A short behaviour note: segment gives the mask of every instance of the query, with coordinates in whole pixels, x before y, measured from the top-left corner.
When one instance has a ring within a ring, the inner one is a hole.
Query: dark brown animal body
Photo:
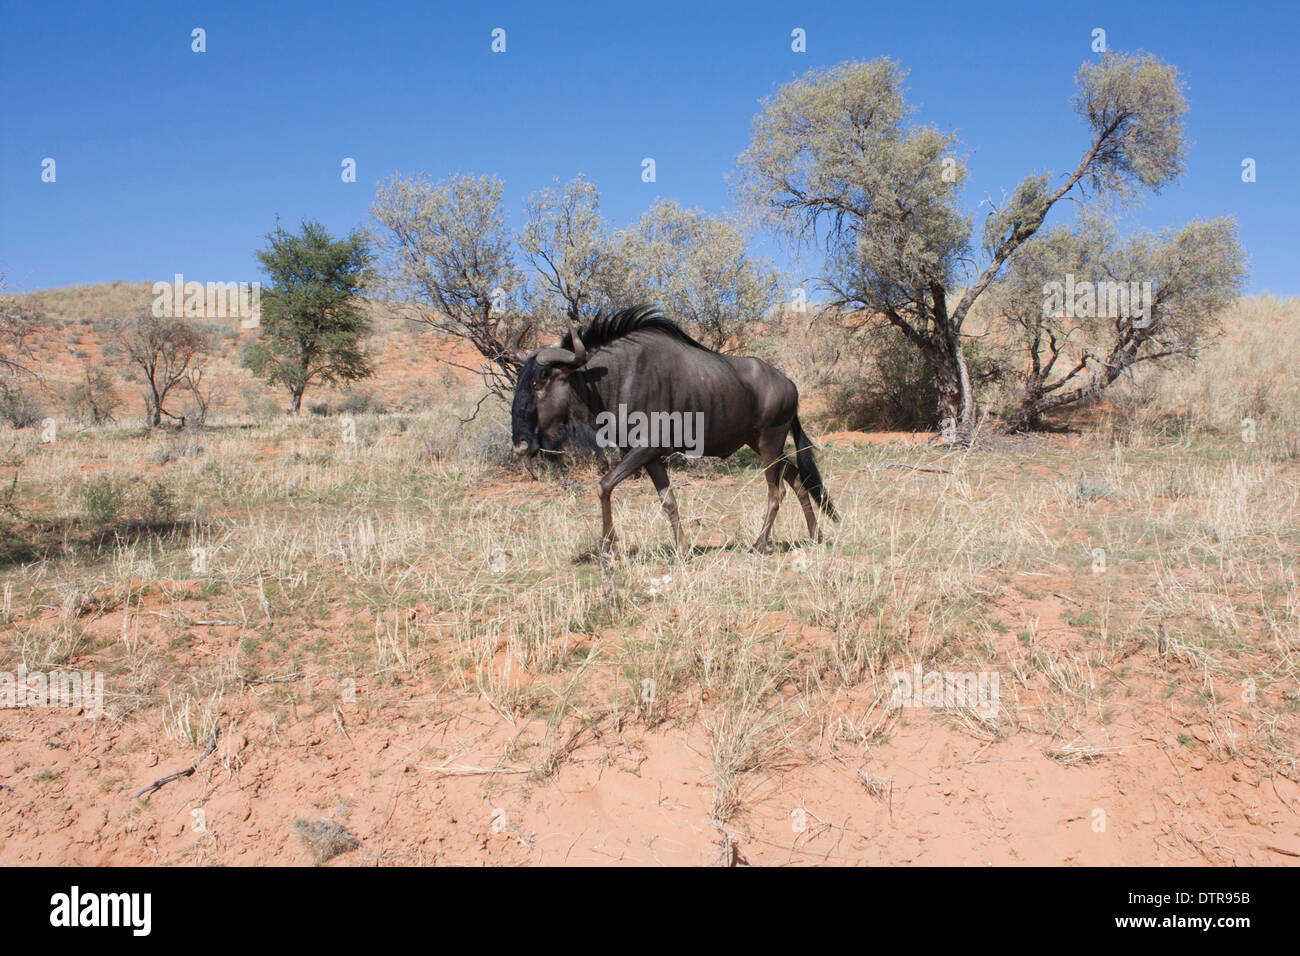
[[[620,461],[599,481],[603,525],[602,548],[612,551],[615,541],[611,502],[612,490],[623,480],[644,467],[658,490],[679,550],[686,546],[664,459],[675,452],[725,458],[747,445],[760,455],[768,487],[768,510],[754,549],[765,552],[780,503],[783,481],[790,484],[802,506],[810,536],[819,539],[814,501],[834,519],[835,513],[816,466],[809,441],[798,422],[798,390],[786,376],[758,358],[726,356],[702,346],[653,308],[640,307],[597,318],[580,333],[574,328],[557,347],[539,349],[526,358],[516,387],[512,413],[512,443],[520,457],[555,450],[571,422],[587,423],[623,452]],[[674,423],[674,427],[638,431],[605,426],[631,418],[643,422]],[[785,455],[785,442],[792,431],[797,445],[794,463]]]

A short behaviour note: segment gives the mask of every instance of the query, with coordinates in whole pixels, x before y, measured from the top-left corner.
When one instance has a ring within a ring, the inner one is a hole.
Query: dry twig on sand
[[[168,783],[181,778],[191,776],[196,770],[199,764],[214,751],[217,742],[219,727],[214,725],[212,736],[206,748],[190,767],[186,769],[161,778],[136,793],[133,798],[138,799],[142,796],[152,793]]]

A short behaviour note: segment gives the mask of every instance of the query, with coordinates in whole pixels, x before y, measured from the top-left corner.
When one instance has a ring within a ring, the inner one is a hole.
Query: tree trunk
[[[291,404],[292,414],[296,416],[300,416],[300,409],[303,392],[301,389],[291,391]]]
[[[946,440],[967,445],[974,436],[975,404],[965,359],[959,346],[954,347],[953,340],[941,337],[928,341],[922,351],[934,374],[938,393],[937,406],[941,433]]]
[[[961,416],[961,393],[960,382],[955,369],[947,363],[941,363],[936,372],[938,396],[937,407],[940,431],[946,439],[955,440],[957,433],[957,425]]]
[[[146,418],[149,428],[159,427],[161,424],[161,404],[155,392],[151,395],[150,391],[142,391],[143,396],[146,408]]]
[[[963,350],[960,346],[960,341],[955,334],[953,342],[955,361],[957,366],[960,390],[960,410],[957,422],[957,437],[962,444],[969,445],[974,439],[976,408],[975,399]]]
[[[1045,377],[1036,369],[1024,375],[1024,393],[1018,405],[1006,415],[1005,423],[1013,432],[1032,431],[1041,426],[1041,411],[1039,407],[1044,395]]]
[[[1019,405],[1008,413],[1005,419],[1006,426],[1013,432],[1035,431],[1042,425],[1042,418],[1037,406],[1037,398],[1026,397]]]

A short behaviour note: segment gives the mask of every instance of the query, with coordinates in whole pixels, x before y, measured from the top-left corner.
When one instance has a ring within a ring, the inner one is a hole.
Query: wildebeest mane
[[[697,341],[664,315],[658,307],[650,305],[638,305],[611,313],[598,315],[580,333],[581,340],[589,351],[611,343],[636,331],[647,330],[657,331],[704,350],[713,351]],[[572,333],[566,333],[560,345],[563,349],[573,349]]]

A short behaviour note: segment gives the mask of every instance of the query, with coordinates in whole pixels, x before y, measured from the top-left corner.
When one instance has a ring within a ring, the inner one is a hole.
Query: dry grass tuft
[[[299,817],[294,824],[295,833],[312,858],[314,865],[319,866],[338,856],[356,849],[360,846],[359,840],[345,828],[336,822],[329,820],[309,821]]]

